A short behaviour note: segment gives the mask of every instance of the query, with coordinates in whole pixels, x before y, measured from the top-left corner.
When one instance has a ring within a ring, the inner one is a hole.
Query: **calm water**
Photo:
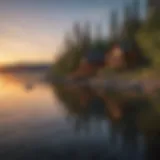
[[[0,80],[0,86],[1,90],[0,95],[0,160],[30,160],[73,159],[102,159],[133,160],[158,159],[160,148],[160,109],[157,99],[152,101],[145,98],[133,98],[128,100],[128,98],[116,98],[105,95],[100,96],[96,93],[88,88],[85,88],[73,91],[55,87],[38,81],[39,76],[17,75],[1,75]],[[25,86],[29,82],[34,82],[33,88],[31,90],[27,90]]]

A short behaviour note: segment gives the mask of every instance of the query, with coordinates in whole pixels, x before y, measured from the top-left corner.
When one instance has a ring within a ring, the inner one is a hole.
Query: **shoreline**
[[[86,79],[86,78],[79,80],[68,80],[67,78],[59,79],[55,84],[54,82],[52,83],[56,85],[56,84],[67,85],[67,87],[73,88],[86,87],[90,87],[94,89],[105,89],[106,91],[109,90],[117,92],[122,91],[135,91],[141,93],[139,92],[146,94],[146,93],[148,94],[160,91],[160,79],[142,79],[140,80],[136,79],[132,79],[128,80],[120,78],[108,78],[110,79],[104,78],[95,77],[93,78]]]

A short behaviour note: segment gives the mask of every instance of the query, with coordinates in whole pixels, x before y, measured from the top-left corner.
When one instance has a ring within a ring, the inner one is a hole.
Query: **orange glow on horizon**
[[[56,34],[55,33],[55,32],[50,33],[50,31],[47,31],[35,30],[35,28],[31,28],[32,30],[23,29],[23,30],[17,27],[13,28],[13,30],[9,29],[8,34],[4,34],[0,36],[0,65],[10,64],[22,62],[51,62],[55,60],[56,58],[57,49],[61,47],[58,46],[61,44],[60,35]],[[31,33],[33,32],[35,34],[30,34],[31,31]]]
[[[38,56],[33,56],[32,58],[32,56],[25,58],[26,57],[21,57],[14,55],[16,56],[6,55],[0,55],[0,66],[13,64],[24,63],[42,63],[40,62],[45,63],[51,63],[55,61],[56,57],[56,55],[52,54],[47,55],[49,56],[40,56],[36,55]]]

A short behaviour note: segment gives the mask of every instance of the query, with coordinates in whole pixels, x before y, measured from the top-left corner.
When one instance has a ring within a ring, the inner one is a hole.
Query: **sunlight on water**
[[[159,125],[154,125],[159,123],[159,113],[155,108],[155,106],[159,106],[159,101],[149,99],[145,96],[135,97],[131,97],[124,95],[119,96],[105,93],[103,94],[99,94],[90,88],[84,87],[75,90],[67,87],[49,86],[51,85],[35,80],[40,76],[34,75],[1,75],[0,78],[0,137],[0,156],[12,158],[17,160],[17,156],[21,155],[24,157],[33,157],[27,159],[35,159],[34,156],[37,156],[37,151],[40,158],[40,160],[47,156],[51,159],[56,155],[68,156],[68,152],[73,152],[74,155],[76,149],[82,155],[88,153],[91,155],[96,152],[102,156],[114,156],[124,160],[131,159],[143,160],[145,154],[149,154],[146,150],[147,148],[152,155],[152,149],[148,148],[147,143],[150,143],[150,134],[148,137],[148,133],[158,133]],[[156,137],[156,141],[159,140],[158,135],[153,134],[152,138]],[[28,88],[28,84],[34,85]],[[151,147],[155,145],[151,143]]]
[[[30,131],[34,136],[33,132],[38,133],[36,132],[41,132],[42,128],[39,126],[43,126],[43,130],[45,130],[44,128],[52,122],[50,121],[55,121],[60,119],[65,116],[65,111],[61,104],[59,102],[56,96],[53,92],[53,89],[52,89],[48,86],[44,84],[35,84],[33,89],[32,90],[28,90],[25,88],[25,84],[18,80],[12,76],[1,76],[0,79],[0,86],[1,90],[0,95],[0,135],[3,135],[3,140],[1,140],[1,142],[4,140],[11,138],[16,139],[14,138],[28,134],[29,134]]]

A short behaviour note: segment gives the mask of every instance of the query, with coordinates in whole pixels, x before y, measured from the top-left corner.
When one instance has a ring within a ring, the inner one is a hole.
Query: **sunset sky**
[[[124,1],[130,2],[127,0],[0,0],[0,64],[5,64],[19,62],[32,61],[50,61],[54,60],[60,49],[62,45],[63,36],[66,31],[70,30],[72,23],[76,21],[83,22],[88,20],[95,26],[100,23],[102,24],[102,28],[108,35],[109,12],[111,9],[115,9],[121,12]],[[141,0],[142,2],[145,0]]]

